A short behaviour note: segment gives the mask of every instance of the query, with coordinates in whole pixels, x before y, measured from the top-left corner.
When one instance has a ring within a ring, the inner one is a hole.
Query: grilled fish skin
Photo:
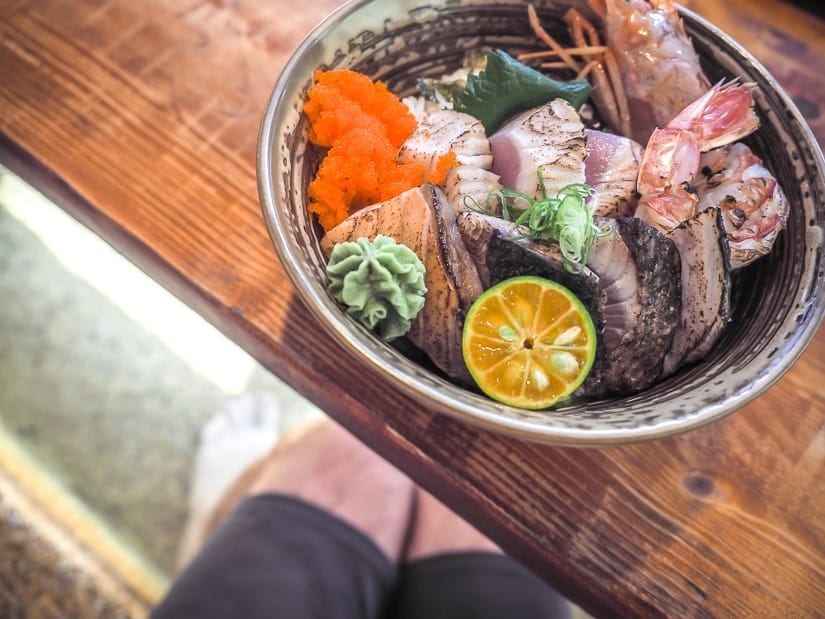
[[[675,241],[680,253],[682,277],[682,298],[679,322],[676,329],[672,346],[665,359],[662,378],[669,375],[682,366],[703,359],[718,340],[731,318],[731,255],[721,210],[713,207],[686,221],[667,235]]]
[[[592,370],[575,396],[595,397],[611,393],[634,393],[646,388],[660,377],[664,358],[670,348],[679,314],[681,295],[680,257],[673,241],[651,226],[636,218],[598,219],[599,224],[611,223],[610,234],[597,238],[585,268],[573,273],[566,268],[559,247],[551,241],[527,239],[513,222],[466,210],[458,215],[458,226],[467,249],[475,262],[482,284],[486,288],[515,275],[532,275],[553,280],[570,289],[582,302],[590,313],[597,333],[597,353]]]

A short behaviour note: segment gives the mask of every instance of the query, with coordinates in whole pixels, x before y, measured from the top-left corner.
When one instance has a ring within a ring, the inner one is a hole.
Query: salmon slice
[[[476,268],[466,249],[456,226],[456,209],[439,187],[431,184],[423,184],[386,201],[358,211],[330,230],[321,241],[322,250],[328,259],[336,243],[358,240],[361,236],[372,240],[379,235],[391,237],[397,242],[406,245],[419,257],[425,268],[425,284],[427,288],[424,307],[415,319],[407,336],[408,341],[425,353],[437,367],[452,379],[467,385],[474,384],[463,360],[461,341],[464,318],[470,305],[483,292]]]

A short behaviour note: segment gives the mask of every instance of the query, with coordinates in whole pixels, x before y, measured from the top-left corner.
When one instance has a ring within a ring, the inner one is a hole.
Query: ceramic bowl
[[[734,77],[756,84],[755,97],[762,128],[747,140],[777,177],[792,204],[786,228],[779,236],[772,253],[735,274],[733,323],[706,359],[636,395],[595,400],[545,411],[527,411],[505,406],[449,382],[430,367],[422,366],[351,321],[326,291],[325,262],[319,246],[320,230],[307,211],[307,186],[315,170],[301,109],[316,68],[351,68],[383,81],[398,95],[414,94],[416,77],[444,75],[457,67],[466,51],[488,45],[514,53],[539,48],[526,19],[526,2],[462,0],[362,0],[345,5],[322,22],[300,45],[280,75],[264,111],[259,142],[258,180],[263,213],[275,249],[300,297],[326,331],[351,354],[353,361],[369,367],[391,386],[432,409],[495,432],[544,443],[587,446],[625,443],[682,433],[726,416],[766,391],[796,361],[815,332],[823,316],[823,229],[825,225],[825,164],[815,139],[795,106],[774,79],[746,50],[705,20],[683,10],[684,23],[711,81]],[[535,2],[547,30],[564,38],[564,26],[557,19],[574,1]]]

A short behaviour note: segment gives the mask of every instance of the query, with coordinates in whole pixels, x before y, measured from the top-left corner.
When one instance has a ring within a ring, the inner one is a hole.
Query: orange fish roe
[[[304,111],[311,123],[310,140],[321,146],[332,147],[335,139],[356,127],[383,128],[382,132],[396,148],[400,147],[416,128],[417,122],[406,106],[381,82],[374,82],[365,75],[349,70],[337,70],[325,71],[317,70],[314,75],[315,83],[309,92]]]
[[[312,143],[329,149],[309,187],[310,211],[316,214],[323,229],[328,231],[357,209],[389,199],[423,182],[426,170],[423,165],[412,162],[400,165],[396,160],[399,148],[415,129],[417,122],[406,106],[380,82],[373,82],[365,75],[349,70],[318,71],[314,75],[315,82],[309,91],[304,110],[310,124],[309,139]],[[450,153],[438,161],[434,175],[444,176],[455,163],[455,155]],[[450,156],[453,163],[441,163]]]
[[[448,174],[452,169],[458,165],[457,156],[453,150],[438,158],[434,169],[429,175],[427,179],[430,182],[439,185],[443,185],[445,182]]]

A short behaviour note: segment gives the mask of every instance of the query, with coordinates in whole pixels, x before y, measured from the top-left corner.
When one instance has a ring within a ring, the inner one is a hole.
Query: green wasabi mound
[[[327,268],[329,291],[336,300],[346,306],[348,314],[387,341],[401,337],[409,331],[413,320],[424,306],[424,296],[427,291],[424,281],[425,268],[414,252],[408,247],[387,236],[378,235],[372,243],[364,236],[353,242],[342,242],[334,246]]]

